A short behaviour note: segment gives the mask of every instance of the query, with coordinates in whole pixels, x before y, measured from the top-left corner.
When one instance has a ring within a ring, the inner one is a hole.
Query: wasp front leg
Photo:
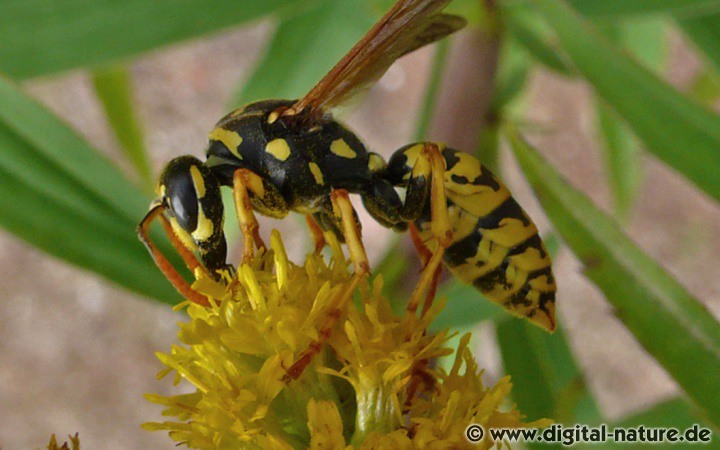
[[[276,218],[285,217],[289,211],[286,202],[275,186],[248,169],[241,168],[235,171],[233,178],[233,195],[236,211],[244,238],[244,246],[242,262],[247,263],[252,260],[255,248],[265,251],[266,247],[259,233],[259,225],[252,208],[265,215]]]
[[[137,227],[138,236],[150,253],[158,267],[170,282],[182,296],[193,302],[203,306],[209,306],[209,301],[206,297],[193,289],[190,285],[177,271],[159,250],[150,238],[148,233],[149,227],[154,219],[159,218],[168,237],[171,241],[173,245],[180,253],[189,269],[194,272],[198,268],[204,270],[202,266],[191,251],[189,251],[176,235],[166,218],[163,215],[166,208],[165,204],[160,203],[153,206]]]

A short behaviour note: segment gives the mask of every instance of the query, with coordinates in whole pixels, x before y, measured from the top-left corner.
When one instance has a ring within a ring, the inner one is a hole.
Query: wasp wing
[[[467,23],[462,17],[439,13],[451,0],[399,0],[347,54],[301,99],[288,112],[292,114],[302,113],[303,117],[311,119],[319,117],[326,110],[341,103],[374,83],[383,75],[396,59],[421,47],[436,41],[462,28]]]

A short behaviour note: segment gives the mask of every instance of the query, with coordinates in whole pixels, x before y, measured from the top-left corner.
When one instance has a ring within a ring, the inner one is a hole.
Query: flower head
[[[172,347],[170,353],[158,353],[158,357],[167,367],[159,376],[175,372],[175,384],[184,379],[195,387],[192,393],[167,397],[148,394],[148,400],[167,406],[163,414],[176,420],[143,425],[148,430],[167,430],[173,439],[194,448],[449,448],[467,445],[464,430],[471,422],[488,426],[518,427],[523,425],[518,411],[499,412],[511,388],[507,377],[491,388],[485,388],[468,346],[469,335],[462,338],[451,371],[431,367],[429,361],[453,353],[446,345],[448,332],[427,333],[428,326],[443,304],[438,300],[425,314],[394,315],[382,293],[382,275],[377,276],[370,287],[361,275],[352,275],[338,241],[328,234],[333,254],[329,264],[318,254],[309,254],[302,267],[289,262],[279,234],[273,231],[270,250],[238,269],[236,276],[225,285],[201,276],[192,287],[213,299],[210,308],[187,303],[189,322],[180,324],[180,344]]]

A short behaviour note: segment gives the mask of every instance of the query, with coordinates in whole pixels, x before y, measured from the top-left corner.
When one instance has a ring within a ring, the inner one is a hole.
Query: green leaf
[[[656,14],[661,13],[670,13],[684,15],[701,15],[719,11],[720,9],[720,1],[716,0],[634,0],[630,1],[626,0],[567,0],[567,3],[584,15],[595,18],[602,17],[610,18],[619,16],[638,15]]]
[[[0,225],[48,253],[95,272],[139,293],[168,301],[174,300],[178,297],[156,267],[135,234],[135,227],[147,209],[148,198],[136,188],[108,161],[50,113],[21,93],[12,83],[0,78],[0,212]]]
[[[720,374],[720,325],[700,302],[689,294],[681,285],[625,236],[617,224],[571,186],[523,140],[515,130],[509,130],[509,138],[516,156],[545,210],[558,232],[585,266],[585,273],[603,292],[608,301],[615,307],[617,316],[685,391],[711,423],[720,425],[720,384],[712,374]]]
[[[602,99],[596,99],[596,113],[598,128],[601,138],[607,175],[613,198],[616,215],[621,222],[626,220],[639,190],[642,172],[639,142],[622,118],[617,115]],[[605,27],[604,32],[614,42],[630,51],[644,65],[654,71],[661,71],[666,59],[665,19],[656,17],[644,18],[631,17],[622,19],[618,22]]]
[[[313,87],[374,23],[375,16],[367,2],[360,0],[324,0],[319,6],[280,21],[267,53],[249,80],[234,97],[234,103],[239,105],[258,100],[274,98],[294,99],[303,95]]]
[[[624,427],[632,427],[642,425],[653,427],[672,427],[681,429],[689,427],[698,422],[700,418],[692,404],[684,398],[675,398],[658,403],[645,410],[632,415],[612,424],[613,426]]]
[[[621,118],[600,99],[596,103],[596,111],[598,127],[601,137],[607,174],[614,201],[615,212],[621,221],[625,220],[637,196],[640,183],[641,171],[640,148],[633,134],[628,130],[627,126]]]
[[[109,123],[120,143],[126,157],[135,168],[143,186],[148,192],[152,191],[155,180],[151,170],[143,140],[142,131],[134,110],[134,104],[130,74],[127,66],[120,65],[97,68],[92,74],[95,91],[104,107]]]
[[[495,82],[495,88],[492,97],[492,111],[501,112],[520,96],[527,82],[530,71],[531,65],[529,60],[526,56],[516,39],[505,39],[501,51],[498,70]]]
[[[691,39],[694,44],[705,58],[713,65],[716,71],[720,71],[720,14],[714,14],[700,17],[688,18],[678,18],[675,20],[687,37]]]
[[[695,75],[688,91],[689,96],[699,103],[711,109],[720,96],[720,76],[717,71],[710,67],[706,67],[705,69]]]
[[[501,322],[497,326],[497,336],[506,373],[511,375],[513,383],[512,397],[518,404],[518,409],[530,419],[551,418],[563,424],[574,424],[580,420],[584,423],[596,423],[602,420],[596,404],[573,357],[561,327],[552,335],[522,319],[512,318]]]
[[[91,220],[70,206],[57,202],[42,192],[0,167],[0,198],[0,226],[47,253],[99,274],[133,291],[174,304],[178,296],[160,273],[135,235],[133,226],[129,225],[123,227],[117,224],[122,229],[108,230],[105,221]],[[0,127],[0,148],[13,144],[5,128]],[[32,150],[18,142],[17,151]]]
[[[60,201],[75,205],[76,199],[64,199],[65,193],[55,192],[57,188],[53,186],[60,173],[66,174],[77,185],[82,186],[83,196],[93,199],[94,204],[108,215],[123,218],[129,223],[135,223],[147,207],[147,197],[136,188],[132,187],[122,173],[103,156],[89,145],[55,116],[38,104],[27,97],[12,83],[0,77],[0,122],[6,127],[7,131],[26,143],[33,151],[26,154],[10,148],[4,149],[5,153],[0,153],[0,165],[7,167],[10,172]]]
[[[57,72],[77,67],[102,64],[114,61],[167,44],[221,30],[230,26],[253,20],[302,2],[298,0],[156,0],[152,1],[134,0],[36,0],[4,2],[0,21],[0,71],[16,78],[25,78]]]
[[[674,398],[657,404],[643,411],[634,414],[621,420],[608,424],[609,429],[621,428],[633,428],[641,426],[648,428],[672,428],[683,431],[701,423],[702,419],[690,402],[683,398]],[[671,450],[678,449],[698,449],[698,443],[681,442],[673,443],[654,443],[652,448],[659,448]],[[605,443],[595,443],[582,445],[580,448],[600,450],[618,448],[616,443],[607,442]],[[701,445],[703,449],[716,450],[720,448],[720,443],[717,439],[716,433],[711,443]]]
[[[552,38],[546,25],[532,11],[522,4],[508,4],[502,3],[503,10],[501,16],[504,20],[509,36],[520,44],[533,58],[553,71],[566,76],[573,76],[575,71],[568,62],[566,57],[558,48],[557,43],[553,42]]]
[[[442,286],[436,296],[436,298],[447,297],[447,304],[445,308],[435,319],[432,324],[432,329],[439,330],[450,328],[455,329],[469,326],[483,321],[496,319],[504,316],[507,313],[499,306],[484,297],[482,293],[472,286],[461,283],[458,279],[453,278],[451,281]]]
[[[637,17],[625,18],[619,23],[617,40],[621,45],[629,50],[644,65],[654,71],[658,72],[662,72],[665,66],[667,59],[668,47],[667,30],[668,32],[667,22],[664,17],[651,16],[649,17]]]
[[[720,185],[717,181],[717,168],[720,164],[720,117],[706,109],[692,102],[613,46],[580,16],[568,7],[567,3],[561,0],[547,1],[533,0],[536,7],[555,30],[564,49],[578,69],[594,87],[598,95],[624,118],[649,151],[680,172],[713,197],[720,198]]]

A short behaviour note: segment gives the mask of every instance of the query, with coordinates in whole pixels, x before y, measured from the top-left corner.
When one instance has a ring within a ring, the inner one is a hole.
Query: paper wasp
[[[368,273],[369,267],[360,235],[360,225],[347,193],[359,194],[368,213],[381,224],[399,231],[410,229],[419,248],[424,248],[426,270],[435,270],[441,259],[461,281],[471,283],[491,300],[549,330],[555,329],[554,308],[555,287],[550,258],[532,221],[495,176],[471,155],[430,142],[411,144],[396,151],[387,163],[380,155],[367,151],[360,139],[332,117],[329,111],[378,79],[397,58],[451,34],[466,25],[464,19],[440,12],[451,0],[401,0],[300,100],[267,100],[254,103],[227,114],[210,133],[206,161],[185,155],[173,160],[164,169],[158,185],[158,198],[138,227],[138,233],[164,274],[187,299],[206,305],[208,299],[193,290],[150,241],[147,232],[150,222],[158,217],[191,270],[201,269],[217,279],[232,267],[227,265],[220,186],[231,186],[244,237],[244,262],[251,258],[255,248],[264,248],[253,211],[279,219],[292,211],[305,214],[318,251],[324,246],[323,231],[330,231],[346,242],[357,274]],[[398,194],[397,189],[406,189],[404,201]]]

